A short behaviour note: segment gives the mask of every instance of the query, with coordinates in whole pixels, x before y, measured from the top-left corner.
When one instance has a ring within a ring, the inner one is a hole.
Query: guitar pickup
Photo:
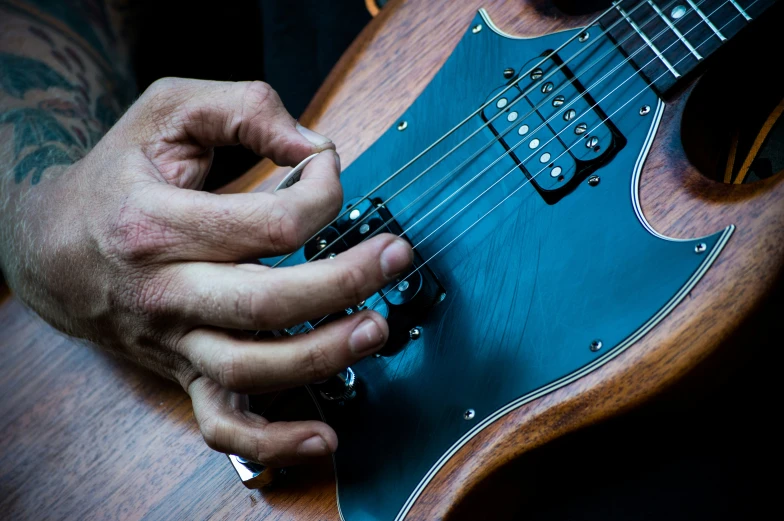
[[[536,66],[542,58],[534,59],[520,69],[528,74],[519,80],[497,89],[487,98],[493,100],[482,112],[481,116],[488,128],[505,148],[509,156],[548,203],[556,202],[586,178],[588,174],[611,159],[626,142],[598,105],[568,69],[555,56]]]

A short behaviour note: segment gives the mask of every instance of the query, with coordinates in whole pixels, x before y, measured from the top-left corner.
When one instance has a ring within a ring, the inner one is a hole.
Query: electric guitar
[[[676,382],[725,343],[775,287],[784,261],[784,175],[756,176],[731,166],[720,177],[700,167],[698,155],[684,147],[680,132],[696,82],[726,51],[783,12],[777,0],[622,0],[589,15],[566,16],[548,3],[518,0],[487,0],[482,10],[468,2],[389,2],[351,47],[312,102],[302,121],[334,140],[343,161],[344,206],[339,216],[292,255],[261,261],[272,266],[322,261],[384,231],[398,234],[415,246],[413,269],[357,306],[271,334],[299,335],[360,309],[374,309],[388,318],[391,339],[382,352],[309,389],[311,413],[337,430],[341,447],[323,467],[291,470],[268,490],[243,492],[268,483],[279,472],[230,456],[231,464],[204,446],[190,418],[190,403],[181,391],[55,333],[10,298],[0,308],[1,389],[14,400],[3,400],[0,433],[14,466],[3,463],[4,505],[12,512],[69,512],[75,517],[398,520],[444,518],[494,472],[512,460],[563,435],[639,405]],[[224,191],[272,190],[296,181],[296,173],[264,161]],[[273,417],[290,415],[298,396],[251,397],[252,410]]]

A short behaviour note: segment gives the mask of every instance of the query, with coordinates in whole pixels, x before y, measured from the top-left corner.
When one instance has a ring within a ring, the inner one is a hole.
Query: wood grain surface
[[[19,519],[265,519],[338,520],[330,463],[295,469],[280,486],[264,492],[244,490],[224,456],[210,451],[203,443],[194,422],[188,397],[177,387],[53,331],[11,297],[0,308],[0,518]],[[679,136],[681,114],[689,90],[668,105],[641,179],[642,210],[660,233],[682,238],[709,234],[735,223],[737,230],[711,270],[674,312],[636,345],[585,378],[511,412],[467,443],[429,483],[407,518],[429,520],[442,518],[483,480],[520,455],[566,433],[635,407],[680,379],[715,350],[751,314],[780,277],[784,251],[784,175],[749,185],[726,185],[708,180],[688,164]],[[547,3],[518,0],[486,0],[480,4],[442,0],[391,1],[364,31],[335,68],[301,120],[334,140],[345,166],[351,162],[387,128],[419,94],[459,40],[478,7],[485,7],[498,26],[510,34],[531,36],[578,25],[586,19],[560,17]],[[230,191],[261,189],[285,172],[267,161],[224,189]]]

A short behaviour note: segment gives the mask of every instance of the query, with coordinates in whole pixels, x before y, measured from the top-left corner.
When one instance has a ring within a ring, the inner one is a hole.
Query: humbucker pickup
[[[553,56],[540,64],[541,58],[530,61],[519,70],[527,72],[525,76],[495,90],[488,98],[493,100],[482,112],[482,118],[501,144],[507,149],[509,156],[549,204],[556,202],[583,180],[592,171],[611,159],[626,142],[597,103],[557,57]]]

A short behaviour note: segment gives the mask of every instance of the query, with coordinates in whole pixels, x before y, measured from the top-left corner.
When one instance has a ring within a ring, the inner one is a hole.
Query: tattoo
[[[103,0],[67,0],[60,2],[41,0],[26,0],[25,4],[11,3],[0,0],[0,8],[5,7],[18,14],[12,25],[17,35],[26,35],[37,42],[35,58],[8,52],[0,52],[0,96],[7,95],[9,101],[0,105],[0,132],[10,129],[13,138],[7,145],[10,164],[2,165],[18,184],[28,180],[33,186],[39,182],[48,168],[59,165],[68,166],[84,156],[114,123],[135,94],[135,83],[117,70],[119,66],[107,56],[105,44],[114,49],[117,36],[113,31]],[[40,20],[34,10],[40,11]]]

